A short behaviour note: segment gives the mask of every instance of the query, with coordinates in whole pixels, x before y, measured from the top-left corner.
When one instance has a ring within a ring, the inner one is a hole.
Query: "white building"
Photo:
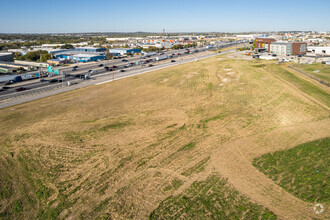
[[[316,55],[330,55],[330,47],[320,47],[308,46],[307,49],[308,52]]]
[[[107,41],[127,41],[130,39],[128,38],[106,38]]]

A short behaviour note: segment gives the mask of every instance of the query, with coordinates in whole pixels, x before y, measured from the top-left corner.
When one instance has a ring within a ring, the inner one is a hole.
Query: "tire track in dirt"
[[[228,142],[222,145],[220,149],[215,150],[211,157],[212,166],[222,177],[227,178],[229,182],[240,192],[258,203],[267,207],[282,219],[301,219],[303,218],[310,219],[318,217],[313,211],[312,204],[302,201],[284,190],[265,175],[257,170],[252,164],[253,158],[269,152],[272,152],[294,146],[301,143],[328,136],[330,132],[330,119],[326,119],[321,121],[305,123],[298,126],[283,127],[276,129],[271,132],[249,137],[245,137]]]

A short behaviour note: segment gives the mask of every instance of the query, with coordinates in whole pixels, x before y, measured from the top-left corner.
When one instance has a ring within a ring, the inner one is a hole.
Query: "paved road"
[[[71,82],[71,86],[67,86],[63,83],[50,84],[49,82],[41,82],[39,81],[31,83],[23,87],[28,87],[29,90],[13,94],[1,95],[0,108],[3,108],[22,103],[34,100],[56,94],[92,85],[97,85],[116,80],[137,75],[156,70],[180,64],[194,61],[197,59],[203,59],[217,55],[217,53],[204,55],[198,54],[194,56],[186,57],[187,58],[176,62],[171,62],[167,59],[166,61],[160,62],[156,65],[151,67],[141,68],[141,66],[135,66],[131,67],[124,72],[116,71],[110,72],[106,72],[103,67],[93,70],[97,70],[95,74],[93,74],[89,80],[82,80],[73,76],[67,78],[67,80]],[[82,67],[78,73],[86,73],[86,69],[90,69],[90,66],[86,66],[82,71]],[[120,70],[124,64],[120,61],[116,61],[113,63],[120,63],[121,65]],[[134,62],[131,60],[142,60],[138,58],[133,58],[128,62]],[[222,52],[223,53],[227,53],[232,51],[235,49],[233,49]],[[98,66],[99,64],[98,62],[92,66]],[[169,53],[170,54],[174,53],[171,50]],[[107,64],[111,62],[102,62]]]

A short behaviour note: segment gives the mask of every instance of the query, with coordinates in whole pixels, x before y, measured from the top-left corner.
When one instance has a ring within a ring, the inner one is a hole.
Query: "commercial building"
[[[64,60],[58,59],[49,59],[51,60],[47,60],[47,63],[51,64],[49,65],[57,66],[62,64],[65,63]]]
[[[308,46],[307,49],[307,51],[313,54],[318,55],[330,55],[330,47],[322,47]]]
[[[260,52],[267,51],[269,54],[270,50],[270,47],[271,43],[276,41],[275,39],[271,38],[256,38],[254,42],[255,44],[255,50],[256,52]]]
[[[307,42],[292,42],[292,55],[299,55],[297,54],[305,55],[307,52]]]
[[[133,54],[137,53],[141,53],[141,49],[129,48],[116,48],[112,49],[109,49],[109,52],[115,56],[123,55],[127,55],[129,53]]]
[[[6,61],[10,62],[14,60],[14,57],[12,53],[0,53],[0,61]]]
[[[293,54],[292,53],[292,43],[288,42],[272,42],[270,45],[270,51],[267,51],[274,54],[275,54],[284,56]]]
[[[282,42],[278,41],[280,42],[272,42],[270,45],[270,53],[272,53],[283,56],[298,55],[298,54],[305,55],[307,51],[307,43],[305,42]]]

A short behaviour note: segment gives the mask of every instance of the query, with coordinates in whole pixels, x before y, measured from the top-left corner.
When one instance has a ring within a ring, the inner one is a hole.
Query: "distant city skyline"
[[[55,1],[49,0],[14,0],[1,3],[2,12],[0,16],[0,33],[74,33],[97,32],[162,32],[164,28],[166,33],[185,32],[257,32],[280,31],[330,31],[330,1],[322,0],[309,1],[305,0],[297,0],[287,1],[281,0],[274,2],[252,0],[248,1],[238,0],[227,1],[207,0],[203,1],[191,0],[170,0],[164,1],[150,0],[140,1],[128,0],[124,1],[100,0],[96,1],[78,0],[59,0]]]

